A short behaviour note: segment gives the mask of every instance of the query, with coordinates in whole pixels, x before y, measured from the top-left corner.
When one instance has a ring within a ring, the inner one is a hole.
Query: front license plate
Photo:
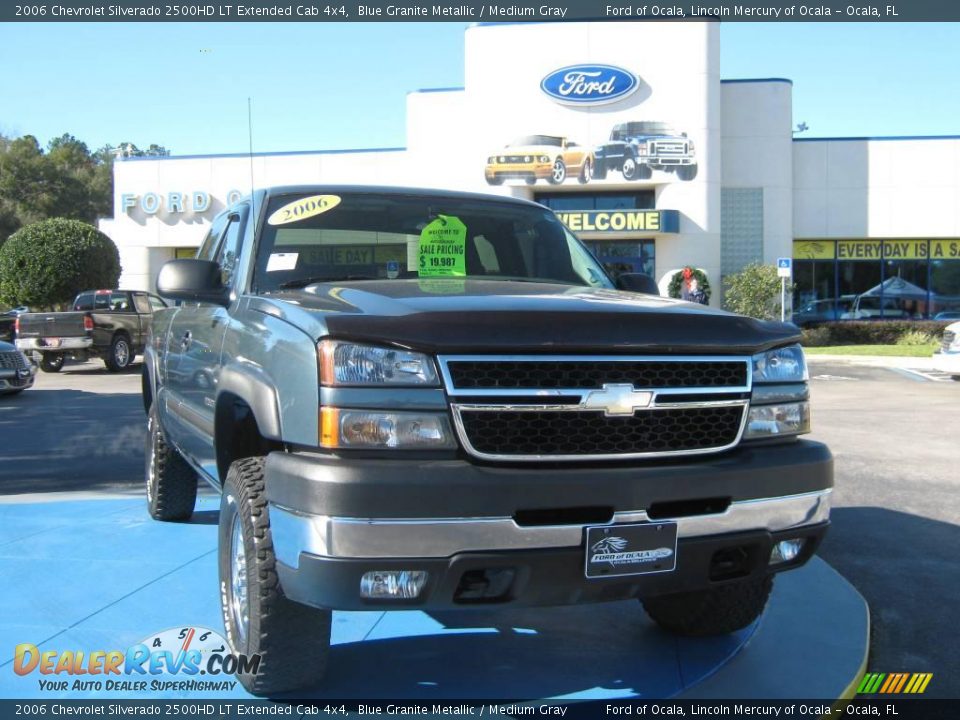
[[[677,537],[677,524],[671,522],[598,526],[586,528],[586,543],[585,574],[587,578],[616,577],[674,571],[676,565]]]
[[[61,338],[48,337],[42,339],[42,345],[45,347],[59,347],[61,344]]]

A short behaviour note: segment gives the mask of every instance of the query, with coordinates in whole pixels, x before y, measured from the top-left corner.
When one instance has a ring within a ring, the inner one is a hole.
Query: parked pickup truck
[[[25,352],[40,354],[40,368],[46,372],[60,372],[67,358],[84,361],[90,357],[101,357],[110,371],[121,371],[128,367],[136,355],[142,353],[154,311],[168,306],[161,298],[142,291],[114,290],[97,290],[81,292],[74,301],[72,312],[29,313],[18,315],[16,329],[16,347]]]
[[[143,395],[148,414],[146,481],[149,513],[159,520],[185,520],[193,512],[199,478],[220,489],[219,542],[220,596],[227,638],[236,653],[261,656],[257,672],[237,675],[247,689],[262,695],[309,686],[321,676],[329,653],[332,610],[468,610],[638,599],[656,623],[681,635],[726,634],[755,622],[765,607],[776,573],[805,564],[828,529],[832,457],[826,446],[797,437],[809,431],[808,377],[798,329],[627,289],[644,287],[634,274],[612,281],[584,246],[543,206],[517,199],[437,191],[347,187],[300,187],[260,190],[216,218],[196,258],[169,261],[158,274],[158,293],[182,305],[157,312],[144,361]],[[188,358],[189,373],[175,371]]]

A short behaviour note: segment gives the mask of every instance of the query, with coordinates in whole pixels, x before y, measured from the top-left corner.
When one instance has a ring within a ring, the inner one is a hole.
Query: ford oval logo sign
[[[624,69],[608,65],[575,65],[558,69],[544,77],[540,84],[542,91],[557,102],[574,105],[595,105],[613,102],[627,97],[638,88],[638,79],[634,74]]]

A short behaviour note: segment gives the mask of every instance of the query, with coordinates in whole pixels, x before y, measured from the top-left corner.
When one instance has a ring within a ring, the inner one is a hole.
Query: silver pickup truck
[[[194,260],[172,260],[158,274],[158,293],[182,304],[156,313],[144,364],[143,397],[149,415],[146,466],[148,509],[157,520],[184,520],[192,514],[199,478],[220,489],[219,552],[220,595],[227,638],[237,653],[260,656],[259,671],[237,675],[249,690],[262,695],[309,686],[323,674],[330,645],[331,610],[464,610],[638,599],[656,623],[681,635],[730,633],[755,621],[764,609],[776,573],[805,564],[828,529],[832,455],[824,445],[797,437],[809,431],[808,376],[796,326],[754,320],[649,293],[650,277],[623,275],[616,282],[547,208],[523,200],[447,192],[361,187],[293,187],[259,191],[218,216]]]

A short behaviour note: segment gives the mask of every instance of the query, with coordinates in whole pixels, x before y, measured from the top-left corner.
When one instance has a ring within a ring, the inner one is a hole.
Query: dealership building
[[[503,194],[531,199],[551,207],[613,272],[647,272],[665,289],[677,271],[689,265],[704,271],[714,292],[710,304],[719,304],[722,278],[753,262],[775,264],[778,258],[793,257],[795,313],[847,317],[929,317],[960,308],[960,137],[817,138],[795,137],[791,80],[778,78],[721,79],[718,23],[637,23],[480,24],[466,29],[464,87],[409,90],[406,111],[407,142],[404,148],[290,152],[128,159],[115,163],[114,217],[99,224],[119,247],[125,287],[151,289],[163,262],[195,252],[216,213],[249,191],[251,172],[256,186],[320,183],[428,187]],[[522,59],[503,48],[532,49]]]

